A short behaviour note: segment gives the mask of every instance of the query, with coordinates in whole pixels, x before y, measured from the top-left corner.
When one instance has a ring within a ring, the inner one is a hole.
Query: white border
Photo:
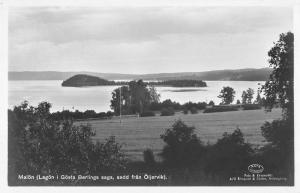
[[[295,106],[300,107],[299,101],[300,87],[299,80],[300,67],[298,66],[300,63],[300,38],[298,38],[300,30],[299,26],[300,22],[300,2],[297,0],[240,0],[180,0],[9,0],[11,1],[0,0],[0,83],[1,87],[0,98],[0,126],[1,137],[0,144],[1,148],[0,165],[0,192],[28,192],[32,193],[39,192],[63,192],[67,191],[78,192],[97,192],[101,191],[108,192],[141,192],[145,193],[162,192],[197,192],[202,191],[206,193],[217,192],[228,193],[239,192],[265,192],[263,193],[274,192],[279,193],[300,192],[299,174],[300,162],[299,158],[300,142],[300,131],[298,131],[300,123],[299,110],[295,108],[295,186],[293,187],[256,187],[252,186],[242,187],[205,187],[201,186],[197,187],[8,187],[7,184],[7,106],[8,102],[7,98],[8,92],[7,83],[8,61],[8,38],[7,25],[8,19],[7,17],[8,7],[15,6],[83,6],[87,7],[94,6],[294,6],[294,23],[295,45]]]

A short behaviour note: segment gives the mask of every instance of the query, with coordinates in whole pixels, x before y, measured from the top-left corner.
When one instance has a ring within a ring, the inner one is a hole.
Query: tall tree
[[[290,32],[280,34],[279,40],[277,41],[268,53],[270,66],[273,70],[270,76],[268,81],[262,86],[262,90],[266,97],[266,107],[272,108],[278,102],[283,111],[284,118],[289,118],[293,117],[294,107],[294,95],[293,91],[294,85],[294,34]]]
[[[142,113],[148,110],[149,106],[151,102],[159,102],[160,95],[159,95],[154,87],[148,87],[146,83],[145,83],[141,80],[137,80],[139,81],[133,81],[129,82],[128,86],[122,86],[121,89],[121,95],[120,94],[120,88],[115,89],[112,93],[111,107],[114,111],[116,115],[120,113],[120,106],[122,109],[122,114]]]
[[[254,102],[257,104],[262,105],[263,101],[260,95],[259,91],[258,90],[256,98]]]
[[[245,104],[251,104],[252,102],[253,97],[254,93],[254,90],[251,88],[249,88],[245,91],[243,91],[242,96],[242,103]]]
[[[270,58],[269,61],[270,66],[273,70],[267,82],[261,87],[266,97],[264,105],[272,109],[274,105],[279,104],[282,109],[282,120],[275,120],[272,122],[266,122],[261,128],[262,134],[266,139],[273,146],[269,151],[266,147],[265,154],[266,154],[265,158],[267,159],[273,156],[273,157],[279,160],[275,164],[273,159],[269,161],[271,165],[275,165],[277,170],[286,173],[290,179],[293,179],[294,163],[294,95],[293,97],[294,77],[293,71],[294,65],[294,35],[290,31],[284,34],[280,34],[279,40],[274,45],[268,53]]]
[[[222,99],[222,104],[229,104],[233,102],[235,96],[235,92],[234,89],[228,86],[229,87],[222,87],[224,88],[220,91],[220,95],[217,97]]]

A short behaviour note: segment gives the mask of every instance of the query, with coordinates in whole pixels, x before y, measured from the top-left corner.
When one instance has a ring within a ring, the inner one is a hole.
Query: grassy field
[[[186,115],[178,113],[173,116],[167,116],[163,117],[159,116],[151,117],[142,117],[138,118],[134,117],[122,119],[122,122],[118,119],[82,121],[76,124],[84,124],[89,123],[96,131],[95,139],[102,141],[110,136],[115,136],[117,142],[121,143],[125,152],[129,159],[134,160],[143,160],[143,151],[148,148],[152,149],[156,155],[156,160],[160,160],[157,154],[163,149],[164,144],[161,138],[160,140],[160,135],[164,133],[166,129],[171,127],[175,120],[180,119],[184,121],[187,125],[195,127],[195,132],[204,143],[215,143],[220,138],[224,132],[231,132],[238,127],[240,128],[244,135],[246,141],[256,146],[262,145],[266,143],[262,137],[260,128],[265,121],[271,121],[281,117],[281,109],[273,109],[273,111],[266,113],[262,110],[237,111],[217,113],[208,113],[188,114]]]

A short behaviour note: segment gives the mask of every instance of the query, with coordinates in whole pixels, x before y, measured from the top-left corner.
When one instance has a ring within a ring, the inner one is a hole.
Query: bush
[[[146,117],[155,116],[155,113],[151,111],[147,111],[142,113],[141,112],[140,117]]]
[[[183,112],[184,114],[188,114],[188,109],[184,109]]]
[[[171,116],[175,114],[175,112],[173,108],[163,108],[161,111],[161,116]]]
[[[260,106],[262,105],[257,104],[243,104],[242,108],[243,106],[243,110],[255,110],[263,108]]]
[[[51,104],[46,102],[38,104],[38,107],[30,107],[28,103],[24,103],[20,106],[15,107],[13,111],[9,110],[8,115],[9,149],[15,151],[9,153],[9,183],[14,185],[17,181],[16,174],[36,174],[47,175],[66,174],[70,175],[81,174],[90,174],[105,171],[115,171],[124,168],[126,163],[124,155],[121,150],[121,146],[115,142],[115,138],[111,137],[103,143],[99,142],[95,143],[92,138],[95,134],[90,125],[85,125],[75,126],[72,121],[68,120],[59,122],[52,119],[50,115],[50,110]]]
[[[197,114],[198,113],[198,109],[194,107],[192,107],[190,111],[191,111],[192,114]]]
[[[206,108],[207,104],[206,102],[198,102],[196,108],[197,106],[197,109],[201,110]]]
[[[166,144],[161,154],[165,163],[167,167],[191,167],[198,163],[204,151],[204,147],[202,143],[198,137],[194,133],[194,127],[188,127],[185,123],[180,120],[178,120],[173,124],[171,129],[167,129],[165,133],[161,137]]]
[[[146,149],[143,153],[144,159],[144,163],[145,161],[146,165],[150,166],[150,167],[155,165],[155,160],[153,152],[151,149]]]
[[[216,144],[211,146],[208,151],[206,158],[205,165],[204,169],[206,173],[210,173],[216,175],[222,176],[239,175],[245,170],[249,164],[253,152],[254,152],[251,148],[250,144],[245,143],[243,135],[238,127],[232,134],[224,133],[222,138],[218,140]]]
[[[236,106],[213,106],[215,107],[205,109],[203,112],[203,113],[207,113],[222,112],[233,111],[237,111],[238,109],[238,107]]]
[[[211,100],[208,105],[210,106],[214,106],[216,104]]]

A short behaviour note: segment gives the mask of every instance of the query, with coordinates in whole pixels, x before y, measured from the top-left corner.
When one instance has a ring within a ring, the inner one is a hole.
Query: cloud
[[[32,41],[49,41],[57,44],[72,41],[92,40],[111,41],[135,41],[154,40],[168,34],[192,34],[199,35],[203,34],[222,33],[246,33],[252,31],[257,31],[282,25],[286,25],[286,18],[291,17],[291,10],[287,9],[277,8],[268,9],[264,8],[200,8],[202,7],[194,8],[130,8],[109,9],[92,9],[84,8],[80,9],[44,8],[40,9],[36,8],[32,8],[27,10],[15,10],[11,17],[18,17],[20,19],[12,18],[10,29],[12,35],[20,36],[15,40],[21,43]]]
[[[126,66],[131,68],[117,68],[121,71],[142,72],[155,71],[147,68],[150,64],[156,70],[167,71],[175,65],[180,65],[175,69],[186,71],[186,64],[193,70],[208,69],[211,64],[216,64],[214,68],[226,68],[249,65],[253,60],[249,52],[263,57],[257,59],[257,66],[262,66],[266,59],[263,55],[270,46],[270,42],[275,41],[279,34],[292,29],[292,9],[281,7],[126,7],[72,8],[51,7],[49,8],[10,8],[9,13],[9,49],[10,69],[36,69],[67,70],[75,67],[79,70],[86,69],[106,71],[112,72],[116,66]]]

